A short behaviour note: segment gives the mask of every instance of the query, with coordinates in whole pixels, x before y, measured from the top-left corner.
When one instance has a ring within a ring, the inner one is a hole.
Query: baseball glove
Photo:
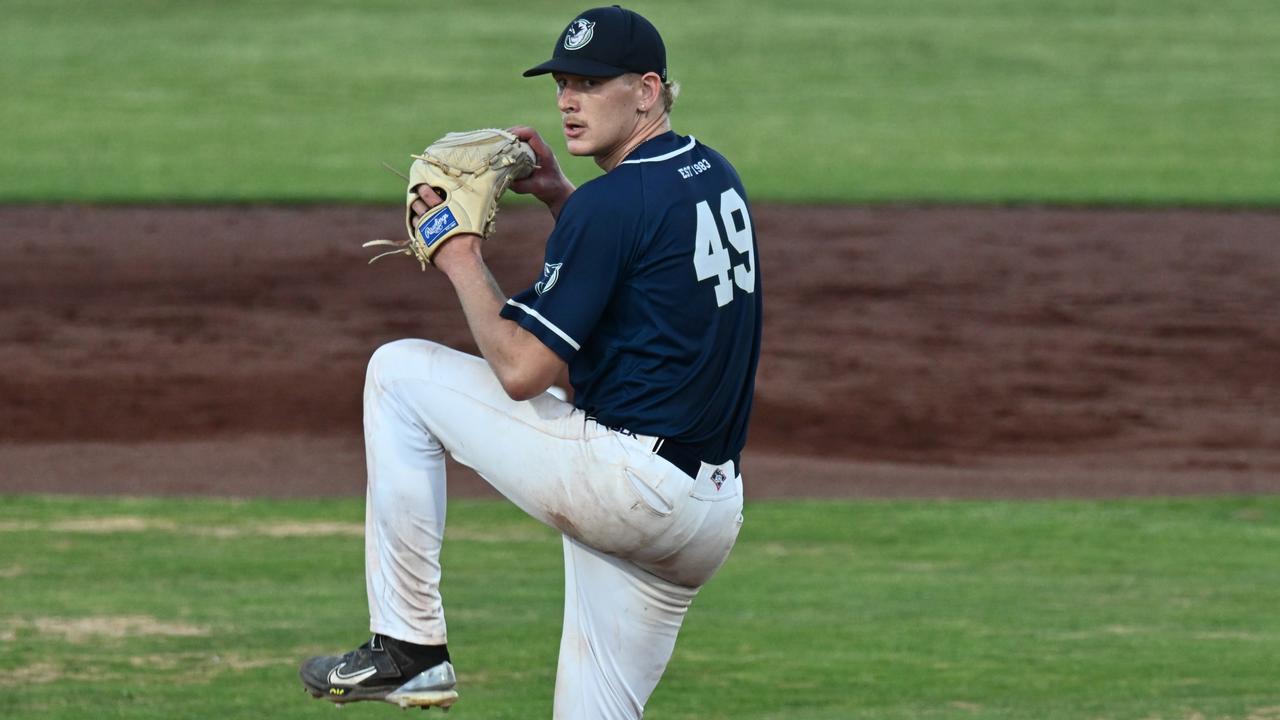
[[[370,263],[388,255],[406,254],[417,258],[425,270],[435,252],[454,236],[468,232],[487,237],[493,232],[499,199],[513,181],[528,176],[535,168],[535,156],[529,146],[512,134],[499,129],[482,129],[466,132],[451,132],[425,149],[421,155],[411,155],[415,159],[410,169],[405,214],[408,239],[399,241],[381,239],[368,242],[363,246],[386,245],[398,248],[373,257]],[[416,191],[422,185],[430,185],[444,200],[413,222],[412,205],[419,197]]]

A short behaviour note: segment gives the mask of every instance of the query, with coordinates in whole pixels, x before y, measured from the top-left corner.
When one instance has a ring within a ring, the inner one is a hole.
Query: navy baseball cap
[[[614,5],[586,10],[570,23],[557,40],[551,59],[524,72],[522,76],[529,77],[556,72],[593,77],[612,77],[631,72],[639,73],[656,72],[665,83],[667,76],[665,46],[656,28],[646,19],[633,11]]]

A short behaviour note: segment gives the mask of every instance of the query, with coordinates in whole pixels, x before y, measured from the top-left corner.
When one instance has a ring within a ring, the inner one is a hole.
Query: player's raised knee
[[[393,377],[415,369],[420,371],[434,348],[441,347],[437,344],[423,339],[401,339],[386,343],[376,349],[370,357],[366,379]]]

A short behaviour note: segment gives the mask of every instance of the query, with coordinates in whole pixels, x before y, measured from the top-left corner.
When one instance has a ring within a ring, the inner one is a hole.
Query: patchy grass
[[[1274,558],[1280,535],[1280,497],[1082,502],[778,502],[749,504],[742,538],[727,566],[696,600],[667,675],[651,703],[650,717],[844,720],[851,718],[1127,718],[1280,720],[1280,672],[1273,661],[1280,642],[1280,569]],[[8,497],[0,499],[0,569],[7,569],[0,601],[0,717],[13,718],[315,717],[329,710],[302,693],[295,668],[306,655],[354,648],[366,633],[360,501],[257,501]],[[504,502],[467,501],[452,504],[446,541],[444,591],[463,695],[451,719],[549,717],[561,610],[561,559],[559,537]],[[390,707],[361,705],[343,711],[356,717],[388,716]]]

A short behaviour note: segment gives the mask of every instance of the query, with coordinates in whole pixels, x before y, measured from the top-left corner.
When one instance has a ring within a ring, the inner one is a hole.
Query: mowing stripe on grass
[[[704,139],[734,161],[756,200],[1276,204],[1280,194],[1280,4],[1266,0],[1203,2],[1052,2],[1048,0],[930,0],[889,4],[867,0],[805,0],[785,3],[703,0],[693,17],[684,1],[652,0],[641,9],[665,32],[672,74],[685,88],[673,115],[678,129]],[[512,4],[486,0],[442,7],[389,0],[184,3],[148,1],[8,0],[0,33],[0,79],[8,99],[0,108],[7,149],[0,158],[0,201],[395,200],[402,186],[379,163],[399,164],[446,130],[532,123],[562,149],[551,81],[521,79],[520,71],[544,59],[575,6],[544,0]],[[565,169],[579,182],[598,173],[592,162],[565,158]]]

